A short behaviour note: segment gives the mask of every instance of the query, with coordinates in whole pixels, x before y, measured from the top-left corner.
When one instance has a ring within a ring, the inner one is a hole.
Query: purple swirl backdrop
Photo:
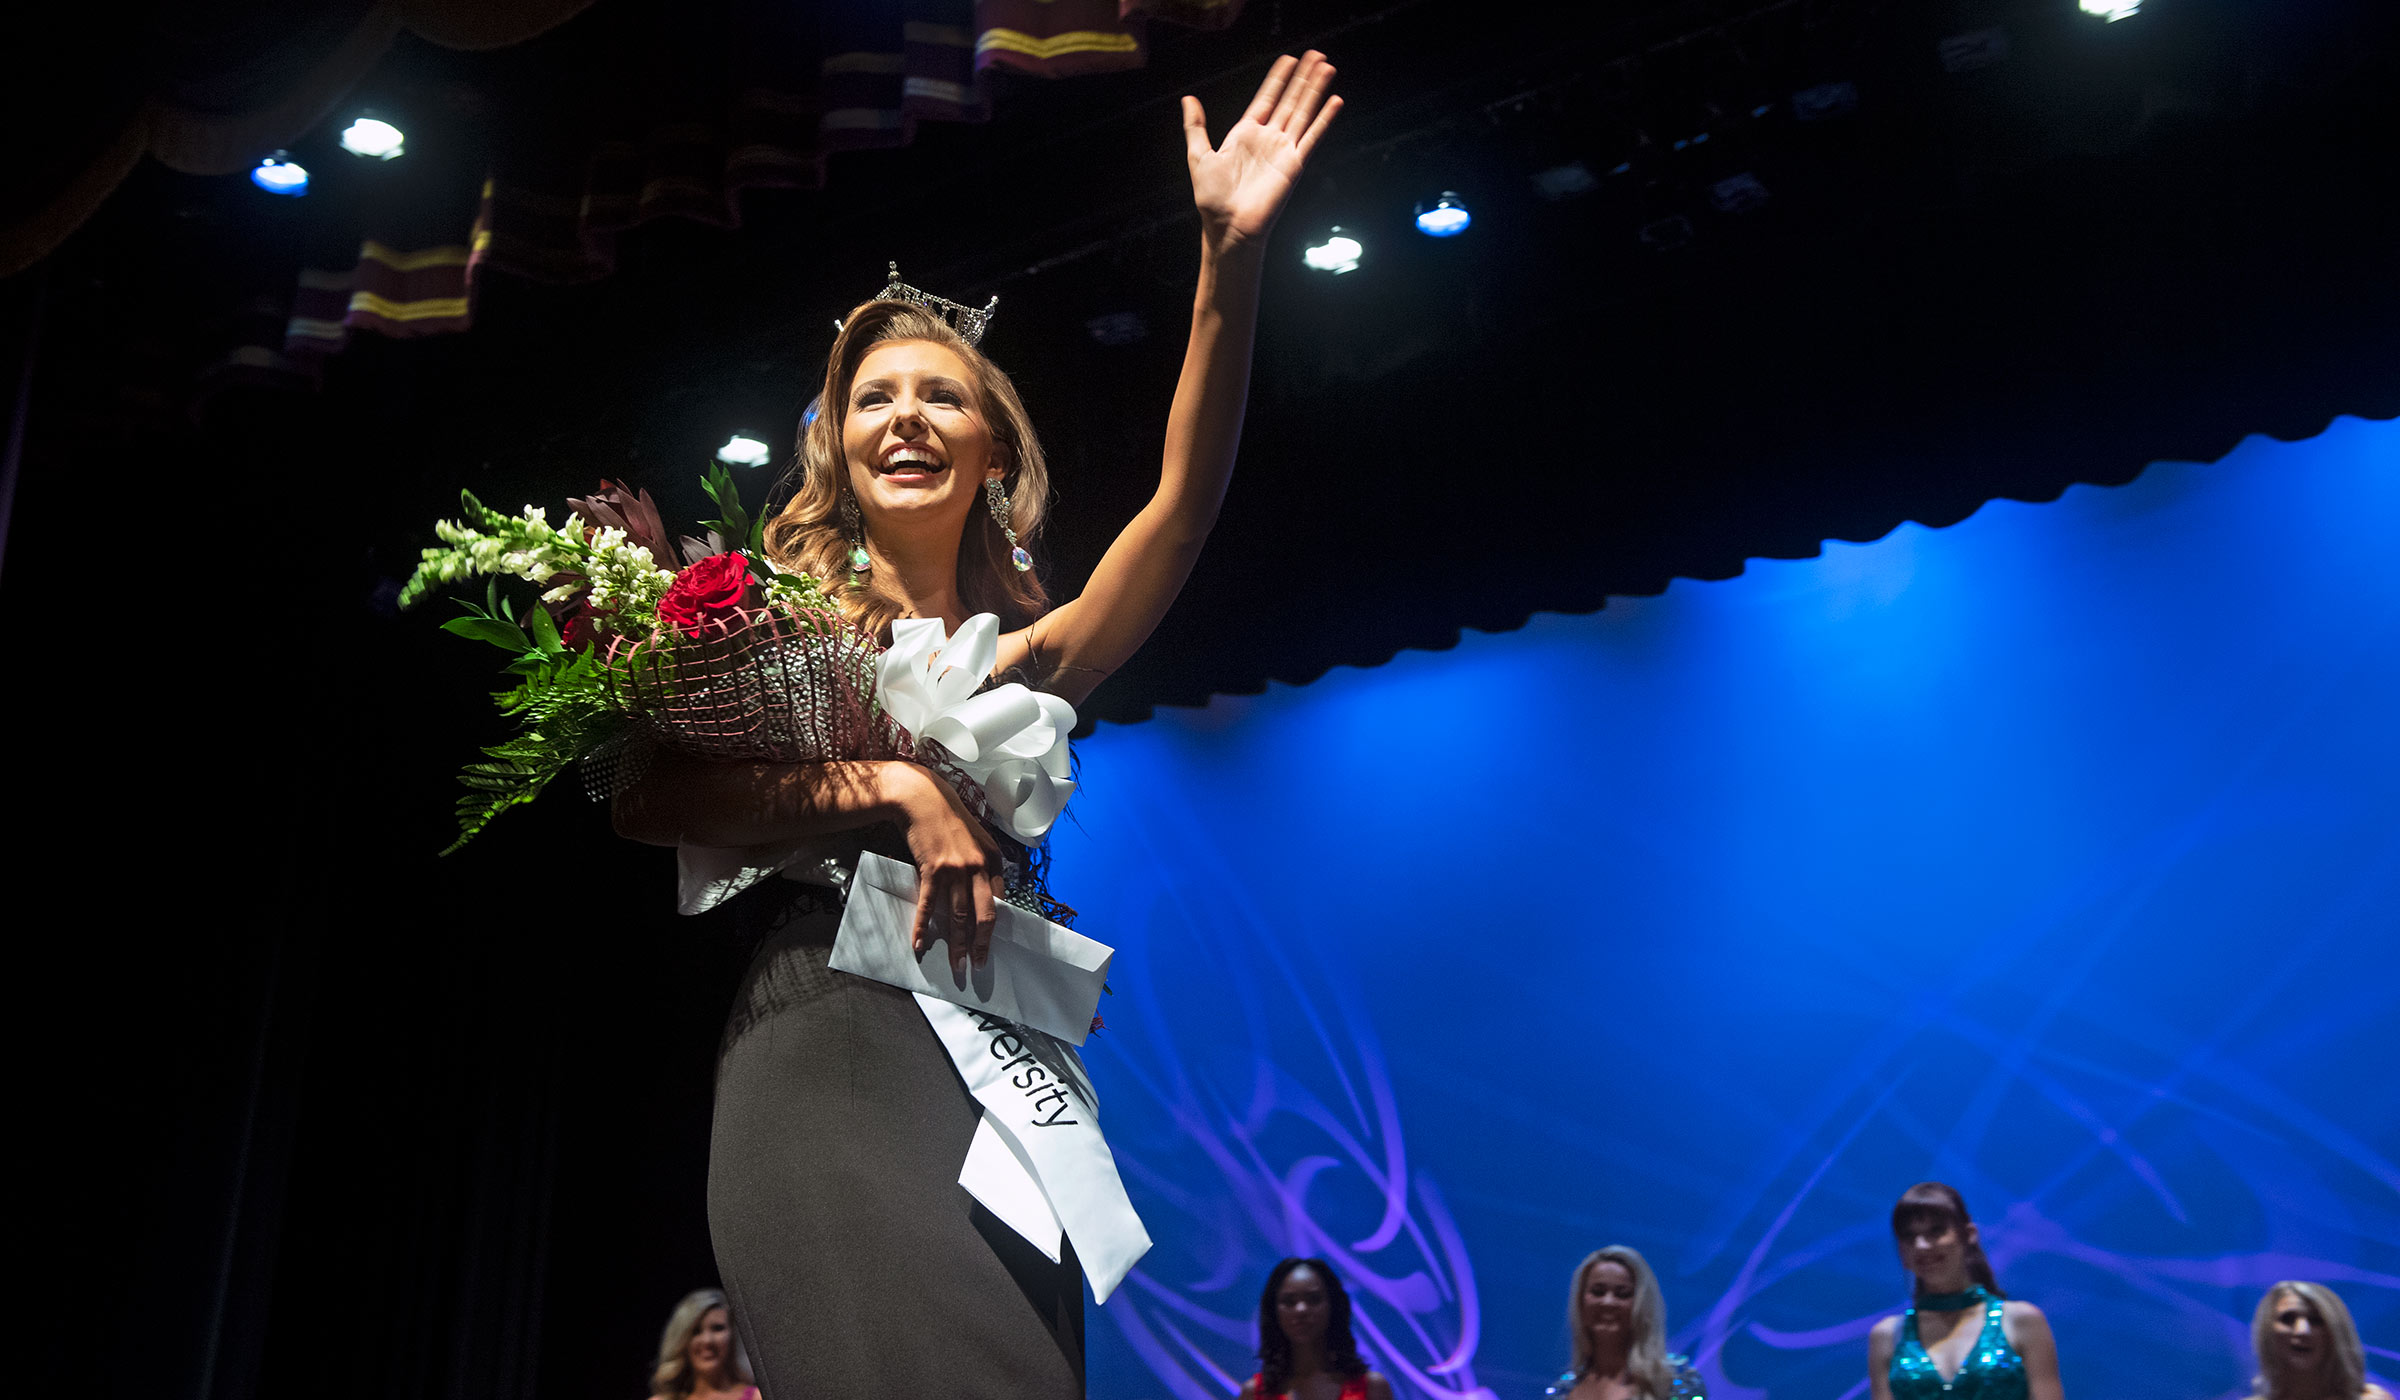
[[[1904,1291],[1882,1220],[1899,1188],[1935,1176],[1964,1189],[2004,1285],[2052,1314],[2071,1395],[2225,1397],[2244,1393],[2248,1315],[2263,1284],[2291,1275],[2330,1281],[2352,1304],[2382,1376],[2400,1368],[2400,425],[2344,420],[2307,443],[2250,442],[2218,464],[2159,464],[2125,488],[2087,488],[1750,571],[1317,681],[1099,733],[1081,747],[1086,786],[1058,840],[1058,887],[1122,953],[1091,1060],[1131,1190],[1159,1246],[1092,1324],[1092,1392],[1110,1399],[1223,1396],[1251,1372],[1256,1289],[1270,1261],[1292,1251],[1337,1259],[1360,1300],[1360,1338],[1403,1395],[1532,1397],[1563,1362],[1565,1277],[1589,1248],[1629,1241],[1660,1267],[1678,1345],[1696,1354],[1720,1398],[1860,1395],[1865,1331]],[[1449,564],[1429,562],[1426,588],[1453,587]]]

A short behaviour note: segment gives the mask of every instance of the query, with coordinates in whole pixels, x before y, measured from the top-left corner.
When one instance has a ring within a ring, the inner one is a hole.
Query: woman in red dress
[[[1369,1369],[1358,1353],[1352,1333],[1350,1300],[1337,1275],[1323,1259],[1285,1258],[1271,1271],[1260,1302],[1260,1371],[1244,1384],[1240,1400],[1393,1400],[1388,1379]]]

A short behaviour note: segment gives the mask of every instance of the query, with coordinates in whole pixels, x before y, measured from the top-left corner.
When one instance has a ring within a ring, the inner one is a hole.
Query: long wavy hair
[[[2323,1400],[2327,1397],[2354,1400],[2363,1392],[2366,1381],[2364,1349],[2353,1318],[2340,1297],[2324,1285],[2300,1280],[2275,1283],[2263,1296],[2255,1312],[2252,1327],[2253,1345],[2261,1372],[2254,1378],[2252,1400]],[[2293,1377],[2268,1359],[2281,1350],[2274,1346],[2274,1320],[2277,1300],[2288,1294],[2313,1308],[2324,1335],[2327,1354],[2326,1370],[2316,1378],[2318,1383],[2305,1393],[2292,1388]]]
[[[2007,1293],[1999,1286],[1979,1241],[1967,1239],[1968,1228],[1973,1222],[1961,1195],[1955,1188],[1945,1183],[1928,1181],[1915,1184],[1904,1192],[1892,1211],[1891,1228],[1896,1240],[1904,1237],[1915,1224],[1928,1219],[1947,1223],[1958,1232],[1967,1252],[1967,1268],[1972,1279],[1995,1295],[2005,1298]]]
[[[1591,1344],[1581,1308],[1589,1273],[1603,1262],[1615,1262],[1628,1270],[1633,1280],[1632,1339],[1628,1354],[1627,1375],[1639,1393],[1661,1400],[1671,1394],[1675,1377],[1667,1358],[1667,1330],[1663,1294],[1654,1272],[1639,1251],[1627,1245],[1611,1245],[1592,1252],[1577,1266],[1571,1277],[1566,1313],[1572,1349],[1570,1370],[1579,1380],[1591,1365]]]
[[[713,1309],[725,1309],[730,1333],[729,1365],[736,1376],[746,1384],[754,1382],[726,1294],[718,1289],[701,1289],[688,1294],[674,1308],[662,1334],[657,1361],[651,1377],[653,1394],[665,1397],[683,1397],[692,1394],[698,1381],[687,1356],[690,1344],[706,1314]]]
[[[1320,1258],[1287,1257],[1272,1268],[1261,1296],[1259,1316],[1260,1396],[1282,1396],[1291,1382],[1292,1349],[1279,1324],[1277,1302],[1279,1290],[1294,1271],[1305,1266],[1324,1282],[1328,1297],[1328,1318],[1324,1344],[1326,1366],[1345,1379],[1364,1376],[1369,1369],[1356,1348],[1352,1327],[1352,1305],[1343,1284],[1327,1262]]]
[[[788,497],[763,530],[766,553],[779,568],[801,570],[826,583],[847,622],[880,637],[904,608],[872,572],[854,584],[841,508],[851,489],[842,433],[851,389],[861,361],[877,345],[905,341],[933,342],[955,352],[970,369],[976,410],[989,429],[1019,544],[1030,550],[1046,515],[1050,490],[1045,457],[1023,403],[1008,376],[936,313],[908,303],[872,301],[855,308],[844,321],[830,353],[815,418],[804,426],[793,464],[775,491]],[[995,612],[1006,629],[1027,625],[1049,608],[1037,571],[1019,571],[1012,565],[1009,544],[989,511],[978,506],[967,515],[958,557],[957,588],[969,613]]]

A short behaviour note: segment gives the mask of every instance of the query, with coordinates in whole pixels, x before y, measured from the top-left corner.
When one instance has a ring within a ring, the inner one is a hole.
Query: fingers
[[[1321,96],[1327,80],[1319,74],[1319,69],[1330,69],[1320,51],[1310,50],[1299,59],[1294,70],[1287,70],[1288,79],[1283,85],[1270,117],[1263,124],[1278,130],[1289,130],[1305,100],[1313,111],[1314,101],[1309,98],[1312,90]],[[1298,119],[1304,122],[1307,115],[1301,115]]]
[[[997,880],[989,874],[978,874],[972,882],[973,920],[973,963],[978,966],[988,964],[991,941],[996,925],[996,898]]]
[[[1214,152],[1208,136],[1205,117],[1201,104],[1196,98],[1188,95],[1181,98],[1188,159],[1202,159]]]
[[[921,876],[919,880],[912,937],[912,955],[920,959],[929,949],[934,939],[933,932],[935,881]]]
[[[1328,99],[1297,143],[1297,151],[1302,160],[1306,160],[1321,137],[1343,106],[1343,100],[1337,95]]]
[[[1243,119],[1265,124],[1275,109],[1278,100],[1284,92],[1289,78],[1299,65],[1297,60],[1287,55],[1277,59],[1243,115]]]
[[[984,877],[978,873],[961,880],[953,880],[948,896],[949,918],[946,928],[951,962],[954,971],[962,980],[966,977],[970,958],[977,962],[983,960],[976,945],[980,928],[979,907],[988,910],[989,899]]]

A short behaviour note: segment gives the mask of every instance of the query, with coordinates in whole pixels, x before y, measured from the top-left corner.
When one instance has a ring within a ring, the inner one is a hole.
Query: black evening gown
[[[707,1206],[717,1261],[765,1400],[1060,1400],[1083,1395],[1083,1278],[1069,1245],[1055,1264],[976,1203],[957,1182],[980,1111],[910,993],[827,967],[840,915],[828,893],[773,879],[735,901],[735,911],[760,941],[734,1003],[719,1055]]]

